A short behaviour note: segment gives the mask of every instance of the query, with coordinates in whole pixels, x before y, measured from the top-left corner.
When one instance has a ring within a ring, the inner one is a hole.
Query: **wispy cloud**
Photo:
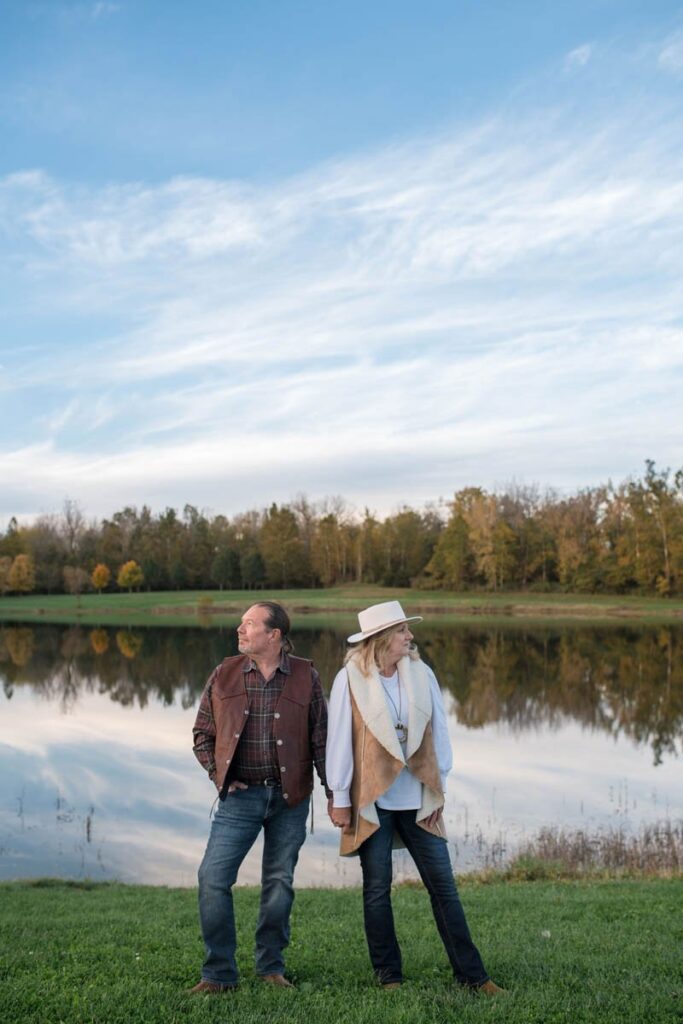
[[[678,31],[670,36],[664,43],[659,51],[658,58],[659,65],[665,70],[676,75],[683,75],[683,31]]]
[[[121,10],[121,5],[113,2],[107,2],[107,0],[98,0],[98,2],[94,3],[91,8],[91,18],[96,19],[110,16],[117,13]]]
[[[565,59],[565,67],[569,69],[585,66],[591,58],[594,50],[593,44],[586,43],[577,47],[568,53]]]
[[[34,171],[0,180],[0,228],[15,265],[18,288],[38,295],[55,334],[75,341],[12,361],[7,402],[39,401],[46,430],[41,437],[22,425],[0,451],[0,471],[27,510],[58,506],[65,492],[80,497],[92,511],[107,512],[123,501],[182,504],[186,500],[234,511],[305,489],[314,495],[343,492],[360,504],[432,499],[470,481],[488,484],[514,476],[570,487],[639,470],[646,455],[683,462],[676,426],[683,364],[679,270],[683,243],[682,116],[675,106],[624,95],[619,108],[585,107],[579,121],[570,100],[542,105],[525,100],[480,124],[326,163],[300,176],[266,185],[183,177],[155,186],[127,183],[94,190],[65,184]],[[575,66],[587,63],[591,47],[573,50]]]

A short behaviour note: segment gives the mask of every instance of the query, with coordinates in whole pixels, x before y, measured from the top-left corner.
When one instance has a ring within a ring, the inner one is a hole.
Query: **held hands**
[[[248,788],[247,784],[244,783],[238,780],[235,780],[229,784],[227,791],[229,795],[237,790],[243,790]]]
[[[328,814],[333,825],[339,828],[345,829],[349,827],[351,823],[351,807],[337,808],[333,806],[333,798],[330,797],[327,804]]]
[[[440,808],[422,820],[421,823],[429,827],[433,827],[437,822],[440,818],[442,813],[442,809]]]
[[[337,808],[333,806],[333,798],[329,797],[327,806],[328,814],[333,825],[339,828],[346,829],[350,827],[351,823],[351,807]],[[433,827],[440,820],[442,813],[442,809],[438,809],[421,821],[429,827]]]

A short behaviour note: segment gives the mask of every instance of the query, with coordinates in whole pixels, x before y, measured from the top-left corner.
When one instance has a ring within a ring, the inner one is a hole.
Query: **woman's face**
[[[409,653],[410,647],[413,639],[413,635],[410,630],[407,623],[404,623],[392,634],[391,639],[387,652],[386,661],[388,665],[393,665]]]

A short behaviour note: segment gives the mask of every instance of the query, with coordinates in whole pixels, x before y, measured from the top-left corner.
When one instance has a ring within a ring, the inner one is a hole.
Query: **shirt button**
[[[283,774],[286,770],[286,767],[284,766],[283,765],[280,769]]]
[[[248,716],[250,712],[248,711],[250,710],[246,709],[244,711],[244,715],[247,716]]]
[[[288,793],[283,793],[283,797],[286,801],[288,798]]]
[[[276,711],[273,716],[275,719],[279,719],[280,717],[280,713]]]
[[[233,734],[235,738],[239,738],[241,733],[237,732]]]
[[[229,765],[230,763],[230,759],[227,759],[226,761],[226,765]]]
[[[277,741],[277,745],[279,746],[283,745],[283,741],[282,739],[278,739]]]

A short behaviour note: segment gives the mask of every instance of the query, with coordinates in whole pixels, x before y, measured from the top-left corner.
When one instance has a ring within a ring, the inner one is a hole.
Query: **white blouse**
[[[352,725],[352,708],[346,668],[342,668],[335,677],[329,700],[326,758],[326,773],[328,786],[333,792],[333,805],[339,808],[351,806],[350,791],[353,772]],[[435,676],[431,669],[425,665],[430,682],[432,705],[432,731],[436,758],[441,776],[442,788],[445,793],[447,777],[452,767],[452,752],[442,695]],[[379,807],[389,810],[417,810],[422,804],[422,784],[405,766],[393,783],[376,802]],[[389,679],[380,675],[387,705],[394,727],[399,723],[398,710],[402,710],[402,722],[406,724],[408,707],[407,696],[403,687],[399,694],[399,678],[397,670]]]

